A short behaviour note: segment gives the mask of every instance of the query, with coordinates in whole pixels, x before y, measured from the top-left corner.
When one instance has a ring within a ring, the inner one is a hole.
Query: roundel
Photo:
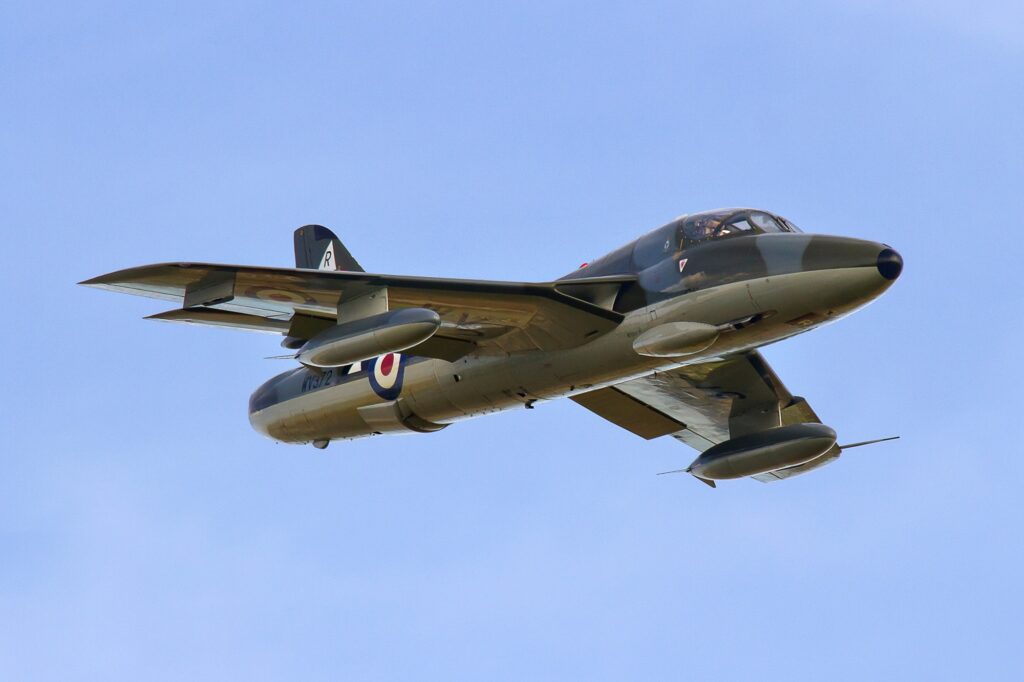
[[[370,383],[375,393],[386,400],[395,400],[401,392],[404,372],[404,359],[400,353],[388,353],[374,359],[369,373]]]
[[[307,294],[294,291],[290,291],[266,286],[259,285],[250,287],[245,290],[245,295],[252,298],[256,298],[261,300],[289,304],[298,304],[315,305],[317,301]]]

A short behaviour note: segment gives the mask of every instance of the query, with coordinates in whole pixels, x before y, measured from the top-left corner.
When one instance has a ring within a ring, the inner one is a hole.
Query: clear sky
[[[107,3],[0,3],[0,188],[6,316],[0,347],[4,389],[0,402],[0,680],[778,679],[1021,679],[1022,560],[1021,274],[1024,201],[1024,10],[1019,2],[613,3]],[[882,299],[847,320],[764,351],[794,393],[806,396],[846,442],[900,433],[901,441],[853,451],[822,471],[771,486],[745,480],[710,489],[687,477],[655,477],[655,472],[687,465],[694,453],[672,439],[645,442],[566,401],[463,423],[436,434],[333,444],[327,451],[275,444],[251,431],[245,411],[250,390],[287,366],[273,337],[142,321],[168,304],[75,287],[77,281],[119,268],[172,259],[291,266],[291,231],[306,222],[330,225],[369,271],[520,280],[552,279],[684,212],[748,204],[780,212],[807,230],[889,242],[907,259],[903,277]]]

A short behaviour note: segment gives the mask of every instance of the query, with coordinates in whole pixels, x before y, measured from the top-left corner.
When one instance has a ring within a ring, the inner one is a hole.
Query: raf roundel
[[[395,400],[401,393],[405,362],[403,356],[399,353],[388,353],[374,359],[369,374],[370,384],[377,395],[386,400]]]

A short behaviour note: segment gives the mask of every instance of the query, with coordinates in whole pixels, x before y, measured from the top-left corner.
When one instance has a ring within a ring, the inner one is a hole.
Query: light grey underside
[[[733,437],[783,425],[802,423],[822,423],[804,398],[793,396],[759,353],[755,351],[726,360],[692,365],[662,372],[572,397],[574,401],[615,424],[647,439],[669,435],[701,452]],[[836,446],[816,459],[801,465],[754,476],[764,482],[779,480],[819,467],[837,458],[841,450]]]

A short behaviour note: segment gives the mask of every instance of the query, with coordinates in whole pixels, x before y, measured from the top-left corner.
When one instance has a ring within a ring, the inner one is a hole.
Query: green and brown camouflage
[[[672,436],[704,453],[688,471],[708,483],[720,472],[771,481],[806,471],[837,458],[842,447],[813,429],[786,428],[821,422],[804,399],[791,395],[756,349],[838,319],[875,299],[901,275],[903,259],[888,245],[845,237],[805,234],[781,216],[754,209],[729,209],[682,216],[556,281],[537,283],[409,277],[365,273],[336,236],[322,226],[305,226],[295,232],[296,269],[178,263],[147,266],[101,276],[82,284],[176,301],[181,307],[152,317],[161,320],[234,327],[282,335],[297,360],[310,357],[349,358],[338,366],[298,366],[267,381],[250,397],[249,412],[253,428],[275,440],[325,446],[330,442],[387,433],[436,431],[462,419],[566,397],[643,438]],[[436,325],[436,334],[404,331],[412,319]],[[407,319],[387,312],[408,309]]]

